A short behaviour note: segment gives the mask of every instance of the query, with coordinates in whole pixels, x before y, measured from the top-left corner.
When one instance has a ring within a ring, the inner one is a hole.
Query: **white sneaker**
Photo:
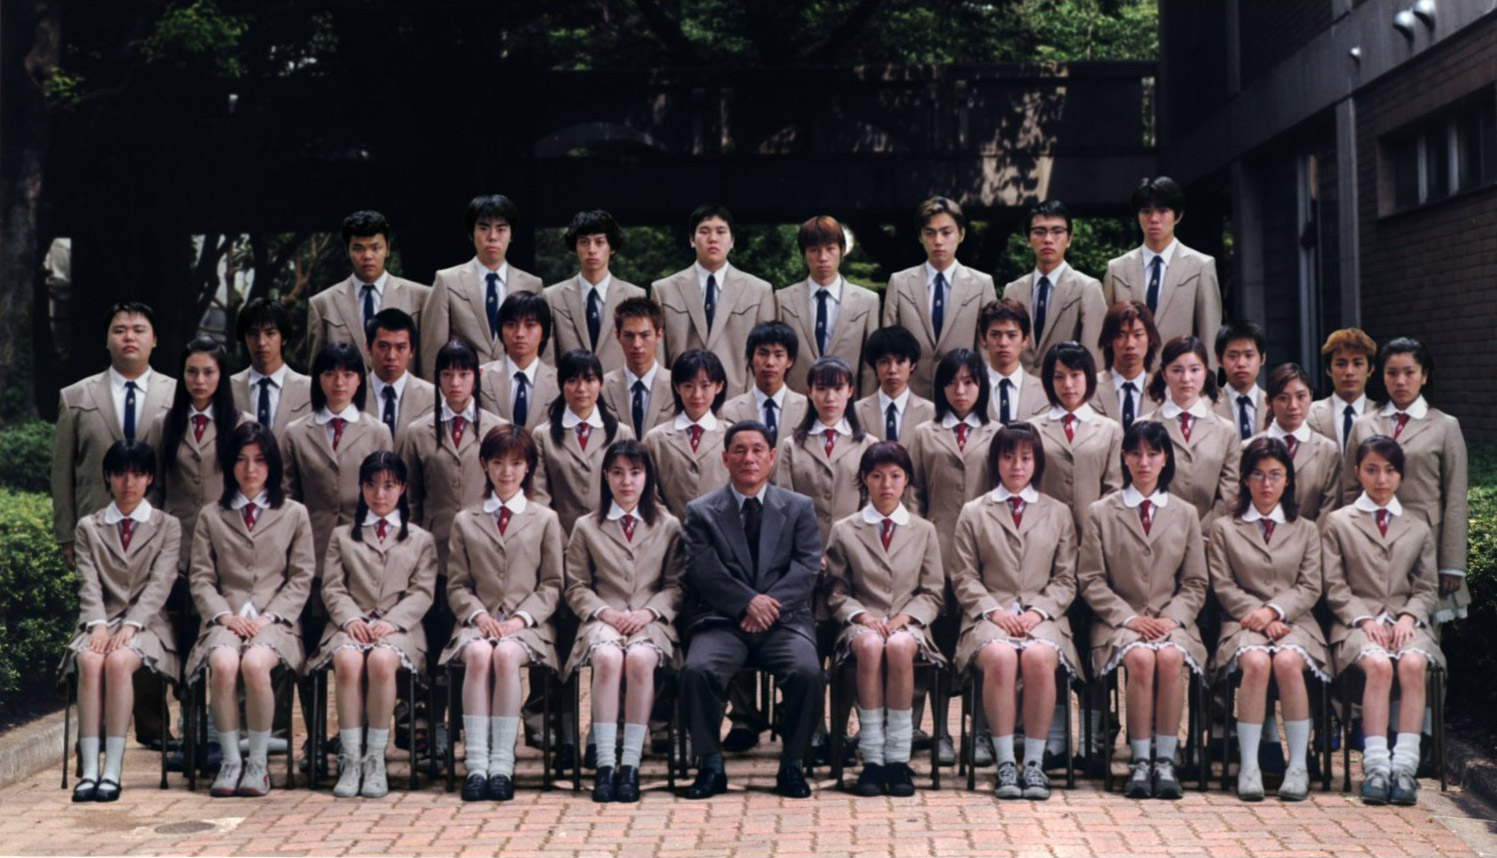
[[[1237,793],[1240,800],[1252,802],[1261,801],[1264,797],[1264,791],[1261,770],[1255,767],[1250,769],[1245,767],[1240,769],[1237,781]]]
[[[1292,766],[1286,771],[1277,793],[1279,798],[1284,801],[1301,801],[1307,798],[1309,790],[1309,775],[1306,767],[1300,766]]]
[[[242,763],[225,761],[221,765],[218,773],[210,789],[210,795],[214,797],[226,797],[235,795],[243,770]]]
[[[360,794],[367,798],[380,798],[388,795],[388,788],[385,761],[383,755],[366,754],[362,762],[363,784]]]
[[[339,776],[337,783],[333,791],[334,796],[340,798],[350,798],[358,795],[360,790],[361,767],[359,759],[340,753],[338,758]]]
[[[244,773],[235,794],[239,796],[250,797],[263,797],[271,791],[271,783],[266,762],[250,758],[245,765]]]

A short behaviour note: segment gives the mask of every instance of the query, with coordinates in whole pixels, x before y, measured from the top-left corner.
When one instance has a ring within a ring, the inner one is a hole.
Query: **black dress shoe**
[[[78,803],[95,801],[98,785],[98,781],[94,779],[83,779],[78,782],[73,791],[72,797],[72,801]]]
[[[790,766],[781,764],[777,774],[775,791],[783,797],[796,799],[809,798],[812,793],[811,789],[805,778],[800,766]]]
[[[725,772],[700,769],[693,783],[686,789],[685,798],[692,800],[703,800],[727,791],[727,781]]]
[[[461,790],[461,799],[466,802],[471,802],[483,800],[488,796],[487,787],[488,779],[486,774],[481,772],[475,772],[467,775]]]
[[[885,773],[886,793],[892,797],[909,797],[915,795],[914,774],[908,763],[894,763],[885,766]]]
[[[865,763],[853,791],[856,796],[871,797],[882,795],[885,788],[885,768],[882,764],[872,763]]]
[[[488,799],[494,801],[508,801],[514,799],[514,786],[511,777],[500,774],[491,774],[488,778],[486,794]]]
[[[625,765],[619,768],[615,781],[614,796],[614,801],[622,803],[634,803],[640,800],[639,776],[637,767]]]
[[[105,779],[100,781],[94,795],[94,801],[99,802],[112,802],[118,800],[122,791],[119,783],[113,780]]]
[[[722,741],[722,750],[729,753],[741,753],[749,751],[759,744],[759,734],[749,728],[734,726]]]
[[[615,771],[613,767],[606,766],[597,768],[595,776],[595,785],[592,792],[592,801],[596,803],[608,803],[615,800]]]

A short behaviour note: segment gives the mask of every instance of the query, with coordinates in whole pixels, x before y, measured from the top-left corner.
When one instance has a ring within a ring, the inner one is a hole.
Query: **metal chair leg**
[[[949,717],[949,698],[946,692],[943,666],[939,664],[931,664],[929,668],[931,676],[928,686],[935,697],[931,698],[931,709],[933,717],[933,726],[941,724],[944,730]],[[931,744],[931,789],[939,791],[941,788],[941,767],[939,763],[939,742],[933,740]]]
[[[410,774],[409,791],[416,791],[419,787],[419,757],[416,737],[417,691],[416,673],[414,670],[407,670],[407,698],[409,702],[409,716],[407,720],[407,739],[409,755]],[[434,731],[429,730],[428,744],[435,741]]]
[[[184,767],[188,782],[189,791],[195,791],[197,778],[197,762],[196,758],[199,735],[199,729],[196,707],[196,684],[189,680],[183,694],[184,718]]]
[[[460,693],[453,693],[457,687],[454,665],[448,663],[446,671],[448,686],[448,705],[447,710],[448,732],[448,742],[445,750],[446,790],[449,794],[455,791],[455,746],[458,735],[458,718],[462,698]]]
[[[1075,789],[1074,747],[1071,725],[1073,711],[1072,704],[1072,693],[1074,684],[1068,671],[1062,666],[1058,671],[1060,681],[1057,686],[1063,695],[1064,704],[1063,709],[1064,751],[1066,762],[1066,787],[1067,791]]]
[[[830,673],[831,734],[828,738],[830,743],[830,775],[838,790],[845,790],[843,757],[845,744],[845,735],[850,719],[844,715],[845,705],[842,679],[846,664],[832,666]]]
[[[1320,707],[1320,723],[1318,727],[1320,742],[1319,754],[1322,766],[1322,792],[1329,792],[1331,788],[1332,776],[1332,762],[1330,705],[1331,685],[1322,681],[1319,685]]]
[[[1349,716],[1351,711],[1350,705],[1350,683],[1347,674],[1343,674],[1339,679],[1341,686],[1343,737],[1343,792],[1351,792],[1351,770],[1350,766],[1351,726],[1352,720]]]
[[[1221,773],[1221,791],[1229,793],[1229,775],[1232,756],[1232,745],[1231,741],[1234,721],[1232,716],[1234,699],[1232,678],[1228,676],[1223,678],[1223,685],[1221,701],[1225,718],[1221,749],[1222,768]]]
[[[1432,712],[1435,765],[1437,769],[1441,792],[1447,791],[1447,776],[1445,762],[1444,694],[1443,690],[1444,670],[1433,670],[1432,675],[1432,686],[1431,695],[1433,699]]]
[[[64,746],[64,752],[62,758],[62,768],[61,789],[67,790],[68,785],[68,772],[70,759],[75,756],[71,734],[71,712],[76,699],[76,676],[69,677],[68,690],[65,697]],[[80,723],[80,733],[82,728]]]
[[[295,788],[295,753],[296,745],[294,741],[296,719],[293,714],[287,733],[286,768],[287,779],[286,789],[290,790]],[[294,714],[297,710],[297,699],[298,689],[294,677],[290,684],[291,704],[290,711]],[[316,774],[315,768],[309,774],[309,790],[315,784]]]
[[[1209,772],[1209,763],[1207,749],[1210,728],[1209,721],[1208,693],[1204,673],[1195,675],[1195,698],[1199,706],[1199,713],[1195,716],[1190,740],[1195,747],[1199,768],[1198,781],[1198,791],[1206,792],[1208,788]]]
[[[550,683],[550,673],[540,669],[531,671],[531,678],[532,682],[536,681],[537,674],[542,685],[541,691],[543,714],[542,737],[542,755],[543,759],[542,790],[548,793],[552,788],[552,747],[551,724],[552,698]]]
[[[971,702],[971,714],[970,731],[963,739],[962,743],[967,765],[967,789],[971,791],[975,790],[975,751],[977,742],[986,722],[983,700],[983,676],[981,671],[975,668],[971,671],[972,676],[968,691]]]
[[[581,775],[582,763],[585,751],[580,734],[580,667],[563,687],[563,696],[567,698],[565,702],[570,708],[572,715],[572,727],[570,739],[574,749],[572,772],[572,788],[574,792],[581,791]]]
[[[164,679],[160,684],[161,688],[160,704],[161,714],[161,722],[163,726],[163,735],[159,754],[160,772],[159,789],[164,790],[168,789],[167,768],[167,744],[166,737],[169,733],[170,717],[168,690],[169,683]]]

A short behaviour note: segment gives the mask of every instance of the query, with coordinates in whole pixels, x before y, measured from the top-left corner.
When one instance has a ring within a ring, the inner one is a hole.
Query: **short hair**
[[[1183,335],[1173,338],[1165,344],[1161,354],[1160,369],[1149,382],[1147,392],[1155,402],[1164,403],[1167,391],[1166,370],[1168,365],[1186,354],[1194,354],[1200,361],[1205,371],[1201,394],[1214,403],[1218,400],[1219,392],[1216,377],[1210,370],[1210,361],[1203,343],[1196,337],[1189,335]]]
[[[736,235],[734,218],[728,208],[722,204],[709,202],[701,204],[691,212],[688,221],[688,234],[694,234],[699,225],[705,220],[715,217],[723,220],[729,228],[730,235]]]
[[[647,449],[640,441],[633,439],[620,439],[607,446],[600,468],[601,473],[599,506],[596,513],[599,524],[605,522],[614,500],[612,491],[606,476],[608,469],[619,459],[626,459],[643,467],[645,474],[645,484],[638,503],[637,512],[646,524],[653,526],[658,518],[658,505],[656,501],[658,476],[656,467]]]
[[[480,219],[504,219],[513,229],[520,219],[520,212],[516,204],[507,196],[500,194],[490,194],[475,197],[468,204],[465,211],[465,220],[468,234],[470,237]]]
[[[1148,346],[1144,359],[1143,366],[1146,371],[1152,370],[1155,356],[1161,346],[1161,336],[1153,318],[1153,314],[1143,302],[1134,299],[1119,301],[1111,306],[1104,317],[1098,345],[1104,357],[1105,368],[1110,369],[1114,366],[1115,359],[1111,342],[1122,333],[1123,328],[1137,322],[1144,326],[1148,337]]]
[[[930,220],[939,215],[946,214],[951,216],[960,231],[965,232],[967,227],[967,221],[960,204],[949,198],[942,196],[934,196],[922,202],[917,206],[915,216],[915,226],[917,230],[923,229]]]
[[[354,518],[351,527],[351,536],[356,541],[362,541],[362,527],[369,510],[362,491],[363,485],[372,481],[380,473],[387,472],[404,486],[407,482],[407,468],[402,458],[393,451],[379,450],[368,454],[360,465],[358,475],[359,491]],[[403,541],[407,538],[410,515],[407,493],[403,490],[396,504],[401,520],[401,526],[397,536],[397,541]]]
[[[636,296],[623,301],[615,308],[614,317],[614,325],[615,333],[621,332],[625,320],[631,318],[649,318],[656,331],[663,331],[663,312],[659,304],[646,296]]]
[[[538,351],[544,353],[552,331],[552,315],[548,303],[542,294],[535,292],[518,291],[510,293],[500,305],[497,316],[501,331],[504,325],[511,322],[534,321],[542,327],[542,336]]]
[[[115,441],[105,452],[102,462],[102,474],[106,481],[112,476],[127,474],[142,474],[154,477],[156,473],[156,455],[150,444],[137,439]]]
[[[822,215],[810,218],[800,225],[797,236],[798,248],[802,253],[808,249],[829,244],[836,244],[842,251],[846,251],[846,236],[840,223],[833,217]]]
[[[1405,454],[1403,448],[1393,439],[1389,436],[1378,434],[1364,439],[1360,442],[1355,453],[1355,466],[1359,468],[1366,456],[1375,453],[1383,458],[1402,476],[1404,475],[1405,461]]]
[[[1066,229],[1068,233],[1072,231],[1072,216],[1067,206],[1061,201],[1052,199],[1041,202],[1033,206],[1028,210],[1026,218],[1026,232],[1033,227],[1034,220],[1039,217],[1059,218],[1064,219]]]
[[[1175,474],[1175,458],[1172,441],[1165,426],[1154,419],[1136,420],[1125,433],[1123,439],[1121,465],[1124,488],[1130,486],[1133,480],[1126,464],[1126,453],[1138,451],[1141,445],[1166,454],[1166,463],[1159,476],[1157,491],[1167,492]]]
[[[564,234],[564,242],[568,248],[574,248],[580,237],[598,234],[605,236],[611,249],[617,251],[622,247],[624,241],[620,227],[609,212],[599,209],[580,211],[574,215]]]
[[[258,446],[266,461],[267,477],[264,490],[268,496],[269,506],[278,510],[285,502],[283,461],[277,440],[272,432],[254,420],[249,420],[239,424],[230,434],[221,467],[223,479],[223,491],[219,500],[221,508],[231,509],[233,501],[240,490],[234,471],[234,465],[244,448],[253,445]]]
[[[493,495],[495,489],[487,473],[486,462],[516,454],[525,461],[527,471],[521,485],[522,492],[528,498],[531,494],[532,483],[538,463],[538,451],[531,432],[523,426],[507,423],[488,430],[480,445],[479,458],[485,474],[485,496]]]
[[[723,450],[729,449],[734,438],[742,432],[754,432],[759,434],[773,451],[774,446],[769,429],[762,422],[755,420],[742,420],[731,425],[726,431],[723,443]]]
[[[1089,403],[1095,394],[1097,385],[1097,371],[1094,359],[1090,351],[1075,341],[1066,341],[1053,345],[1047,352],[1042,362],[1041,382],[1051,406],[1059,407],[1059,401],[1055,389],[1053,377],[1057,364],[1070,370],[1083,372],[1086,379],[1086,388],[1085,401]]]
[[[1022,445],[1030,446],[1034,459],[1034,472],[1031,478],[1031,484],[1040,484],[1045,468],[1045,457],[1043,440],[1039,432],[1030,422],[1017,421],[1001,427],[990,442],[987,465],[991,484],[996,487],[1000,482],[998,467],[1002,455],[1012,452]]]
[[[1248,486],[1250,473],[1258,467],[1261,462],[1271,459],[1280,462],[1286,469],[1286,485],[1279,504],[1287,521],[1294,521],[1299,514],[1295,492],[1295,470],[1292,457],[1285,442],[1279,439],[1264,435],[1251,440],[1243,449],[1240,464],[1238,494],[1233,514],[1237,518],[1244,515],[1251,504],[1251,493]]]
[[[563,415],[567,408],[565,389],[565,383],[573,379],[590,377],[602,384],[605,375],[600,361],[593,352],[581,348],[571,350],[562,355],[557,364],[557,386],[562,389],[549,405],[548,414],[550,424],[549,433],[552,443],[559,445],[563,443],[566,430],[562,426]],[[619,425],[618,418],[600,395],[594,405],[604,425],[604,444],[613,444]]]
[[[365,327],[366,346],[373,347],[377,331],[382,329],[390,333],[408,332],[413,353],[418,349],[419,330],[412,316],[399,308],[385,308],[371,317]]]
[[[1232,342],[1242,340],[1252,340],[1260,356],[1266,352],[1267,336],[1263,326],[1251,320],[1238,319],[1225,323],[1219,327],[1215,340],[1215,351],[1218,361],[1222,360],[1226,350]]]
[[[1177,218],[1185,212],[1185,195],[1180,185],[1171,178],[1166,176],[1142,179],[1133,192],[1131,198],[1132,207],[1136,211],[1149,207],[1167,208],[1175,212]]]
[[[726,398],[727,388],[727,379],[725,369],[720,358],[713,352],[707,349],[698,347],[689,349],[679,355],[671,367],[671,389],[677,415],[685,413],[684,403],[677,389],[679,385],[687,384],[695,380],[699,374],[706,373],[709,380],[722,386],[709,409],[714,415],[720,410]]]
[[[884,357],[904,358],[913,366],[921,358],[921,347],[915,335],[902,326],[895,325],[878,328],[869,336],[864,347],[864,360],[867,365],[876,369],[877,362]]]
[[[905,471],[907,478],[913,479],[913,462],[908,450],[901,444],[896,441],[877,441],[866,448],[860,459],[858,476],[860,482],[882,464],[894,464]]]
[[[343,242],[346,246],[354,237],[370,237],[376,235],[382,235],[388,244],[390,240],[391,227],[387,219],[380,212],[369,210],[363,210],[352,213],[342,221],[342,234]]]
[[[268,324],[273,326],[281,335],[284,340],[292,336],[292,327],[290,315],[284,306],[279,301],[264,297],[251,300],[240,309],[236,322],[236,338],[242,343],[248,334]]]
[[[808,369],[807,388],[845,385],[855,391],[857,381],[855,373],[844,358],[833,355],[826,355],[815,360]],[[818,422],[820,417],[813,404],[809,404],[801,421],[794,429],[793,436],[795,443],[802,444],[807,438],[812,427]],[[854,442],[861,442],[866,435],[850,398],[842,416],[849,424]]]
[[[1026,339],[1031,333],[1031,320],[1027,309],[1017,300],[1010,298],[1003,298],[997,300],[989,301],[982,305],[978,313],[977,336],[979,340],[983,339],[992,325],[1000,321],[1011,321],[1017,324]]]
[[[1419,340],[1408,337],[1398,337],[1384,344],[1377,356],[1376,373],[1380,380],[1385,370],[1388,359],[1395,355],[1404,354],[1411,354],[1424,373],[1425,379],[1420,394],[1432,393],[1434,389],[1434,361],[1427,347]]]
[[[356,348],[348,343],[333,341],[323,345],[314,357],[310,372],[311,379],[310,398],[314,414],[326,407],[327,399],[320,382],[321,376],[324,372],[336,370],[354,371],[359,377],[359,385],[353,396],[352,404],[360,411],[364,410],[368,387],[366,367]]]
[[[1303,383],[1313,394],[1314,388],[1310,376],[1298,363],[1287,362],[1277,366],[1269,373],[1266,384],[1266,394],[1270,401],[1279,395],[1290,382],[1297,380]]]
[[[138,301],[123,301],[113,304],[109,309],[106,316],[106,334],[112,329],[113,322],[118,315],[125,314],[141,315],[146,318],[154,334],[157,328],[156,318],[153,310],[148,304]]]
[[[990,421],[989,410],[991,392],[985,363],[979,354],[971,349],[959,348],[947,353],[937,364],[934,375],[933,399],[935,406],[935,420],[941,420],[952,410],[944,389],[964,367],[979,386],[979,396],[972,412],[984,425]]]
[[[1336,351],[1346,351],[1363,354],[1371,362],[1377,355],[1377,346],[1375,341],[1360,328],[1350,327],[1333,331],[1326,339],[1320,350],[1321,357],[1328,362],[1332,359]]]
[[[789,325],[779,321],[759,322],[753,327],[746,338],[745,354],[750,363],[755,352],[760,346],[782,345],[790,358],[793,363],[798,357],[799,340],[796,332]]]

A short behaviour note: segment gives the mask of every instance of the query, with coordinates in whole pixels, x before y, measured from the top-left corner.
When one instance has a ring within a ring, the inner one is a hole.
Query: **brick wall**
[[[1331,0],[1246,0],[1239,4],[1239,26],[1241,53],[1241,79],[1244,87],[1287,57],[1332,23]]]

